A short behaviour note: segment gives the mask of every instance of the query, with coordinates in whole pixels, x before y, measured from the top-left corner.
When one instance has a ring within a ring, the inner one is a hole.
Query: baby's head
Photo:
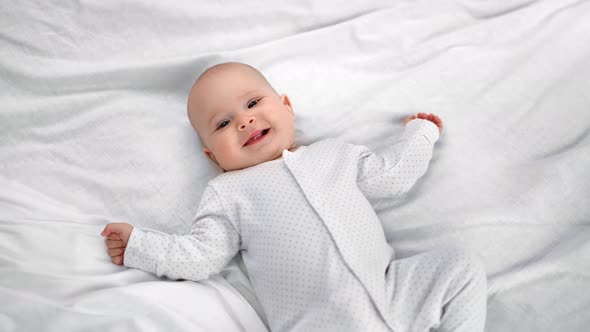
[[[282,151],[294,147],[295,128],[294,113],[287,95],[278,95],[262,74],[251,66],[239,63],[222,63],[209,68],[197,79],[190,92],[187,108],[190,122],[203,142],[203,152],[226,171],[242,169],[282,157]]]

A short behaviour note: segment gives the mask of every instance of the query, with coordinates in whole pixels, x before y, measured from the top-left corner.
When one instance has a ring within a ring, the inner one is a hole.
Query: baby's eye
[[[253,107],[257,104],[259,100],[252,100],[254,101],[250,101],[247,107],[248,109]]]
[[[217,129],[220,129],[228,125],[229,124],[229,120],[225,120],[221,122],[220,122],[217,127]]]

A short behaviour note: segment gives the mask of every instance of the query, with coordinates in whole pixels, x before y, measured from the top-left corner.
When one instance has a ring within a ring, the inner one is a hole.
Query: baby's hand
[[[123,265],[124,259],[124,253],[133,228],[133,226],[127,223],[110,223],[105,226],[103,231],[101,232],[101,236],[106,237],[105,242],[108,249],[108,253],[113,263],[119,265]]]
[[[417,115],[413,115],[409,116],[404,119],[404,124],[406,124],[411,121],[415,119],[422,119],[427,120],[433,123],[438,127],[439,131],[439,133],[442,133],[443,128],[443,124],[441,119],[437,116],[432,113],[429,114],[425,113],[418,113]]]

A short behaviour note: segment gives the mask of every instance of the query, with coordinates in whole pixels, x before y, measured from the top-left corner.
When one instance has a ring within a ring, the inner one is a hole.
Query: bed
[[[486,332],[588,331],[590,324],[590,47],[590,1],[481,0],[447,1],[258,1],[244,2],[212,1],[0,1],[0,331],[266,331],[265,320],[239,256],[221,274],[203,282],[173,281],[111,264],[99,232],[108,221],[123,221],[172,233],[187,232],[206,182],[221,172],[205,156],[186,116],[186,100],[193,81],[207,66],[226,61],[240,61],[259,68],[280,93],[288,93],[296,113],[297,143],[305,145],[325,137],[336,137],[380,151],[401,133],[403,117],[416,112],[433,112],[442,117],[446,127],[428,171],[409,195],[377,207],[388,240],[402,258],[445,244],[470,249],[484,261],[489,283]]]

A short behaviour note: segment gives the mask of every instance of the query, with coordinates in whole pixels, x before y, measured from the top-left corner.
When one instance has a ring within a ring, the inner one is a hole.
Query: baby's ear
[[[293,113],[293,109],[289,98],[286,94],[282,94],[280,97],[281,100],[284,106],[292,113]]]

